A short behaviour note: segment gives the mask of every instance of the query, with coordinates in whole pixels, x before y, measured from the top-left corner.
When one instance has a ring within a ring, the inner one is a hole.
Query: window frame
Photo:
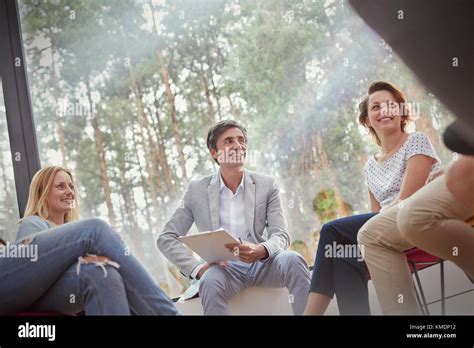
[[[1,0],[0,5],[0,77],[2,82],[8,129],[8,134],[12,159],[17,199],[20,216],[22,218],[27,202],[30,183],[34,175],[41,167],[35,125],[32,110],[30,92],[27,78],[25,58],[20,23],[19,8],[16,0]]]

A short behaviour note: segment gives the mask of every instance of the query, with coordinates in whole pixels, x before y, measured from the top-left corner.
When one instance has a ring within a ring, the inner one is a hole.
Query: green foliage
[[[413,75],[391,51],[354,13],[346,1],[225,0],[182,0],[162,2],[149,0],[21,0],[22,23],[34,112],[43,165],[66,163],[74,172],[80,188],[81,215],[108,217],[107,198],[112,202],[118,229],[161,284],[169,284],[170,295],[180,290],[183,283],[173,280],[170,273],[155,271],[167,267],[156,262],[155,235],[173,210],[187,183],[182,176],[178,142],[180,138],[189,178],[208,175],[216,170],[205,144],[207,129],[217,120],[235,118],[247,127],[250,139],[249,148],[255,160],[249,167],[278,177],[285,209],[294,239],[307,244],[318,225],[338,216],[334,195],[336,189],[355,211],[368,210],[363,174],[363,166],[369,154],[378,150],[358,127],[356,106],[365,94],[368,84],[375,79],[393,80],[405,89],[417,84]],[[426,114],[433,115],[437,129],[441,129],[450,118],[447,110],[421,87],[414,98],[421,103]],[[99,166],[98,144],[104,147],[106,171],[111,193],[107,196]],[[92,111],[102,138],[98,139],[92,127]],[[170,84],[171,98],[166,94],[164,72]],[[176,119],[172,120],[171,103],[176,111]],[[167,180],[171,180],[172,192],[167,189]],[[74,113],[64,112],[72,104]],[[158,196],[152,199],[153,188]]]
[[[313,200],[313,209],[317,216],[319,220],[322,224],[332,220],[336,219],[338,214],[338,210],[337,203],[334,190],[329,189],[319,191]]]

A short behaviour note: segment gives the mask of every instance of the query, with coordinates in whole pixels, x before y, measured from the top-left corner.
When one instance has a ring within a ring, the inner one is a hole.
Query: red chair
[[[420,279],[418,271],[439,264],[440,266],[441,295],[441,309],[442,315],[445,315],[445,289],[444,266],[444,260],[436,256],[430,254],[416,247],[405,251],[406,258],[411,271],[415,277],[416,284],[415,288],[416,296],[422,310],[425,315],[430,315],[427,302],[424,293],[422,285]]]
[[[425,315],[430,315],[428,306],[419,275],[418,271],[440,263],[441,289],[441,296],[442,314],[445,315],[445,300],[444,269],[444,260],[415,247],[414,247],[404,252],[411,272],[415,277],[416,284],[415,289],[415,293],[420,307]],[[371,277],[369,272],[368,278],[370,281]]]
[[[415,288],[417,299],[424,314],[426,315],[430,315],[427,302],[424,293],[421,283],[418,271],[429,267],[438,264],[440,265],[441,296],[441,309],[442,315],[445,315],[445,288],[444,265],[444,260],[436,256],[430,254],[415,247],[404,252],[405,254],[411,271],[414,275],[419,291]],[[466,221],[469,224],[474,228],[474,216]]]

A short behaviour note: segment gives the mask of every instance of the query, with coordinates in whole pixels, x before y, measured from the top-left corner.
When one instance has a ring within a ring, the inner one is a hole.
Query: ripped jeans
[[[132,313],[138,315],[176,315],[180,314],[172,302],[158,286],[138,260],[128,251],[120,238],[109,224],[100,219],[92,218],[69,223],[35,234],[31,240],[23,243],[23,248],[37,248],[36,258],[18,257],[19,253],[15,256],[0,257],[0,315],[21,311],[55,311],[65,313],[74,313],[84,310],[87,315],[128,315]],[[115,263],[98,265],[94,263],[80,264],[79,258],[88,254],[105,256]]]

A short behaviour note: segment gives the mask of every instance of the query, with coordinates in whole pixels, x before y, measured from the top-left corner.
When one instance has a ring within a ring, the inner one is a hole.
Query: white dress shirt
[[[220,180],[220,210],[219,214],[220,228],[225,230],[231,234],[237,239],[253,243],[257,243],[252,237],[248,228],[245,217],[244,181],[245,179],[244,174],[238,187],[235,194],[226,186],[221,175],[219,176]]]

